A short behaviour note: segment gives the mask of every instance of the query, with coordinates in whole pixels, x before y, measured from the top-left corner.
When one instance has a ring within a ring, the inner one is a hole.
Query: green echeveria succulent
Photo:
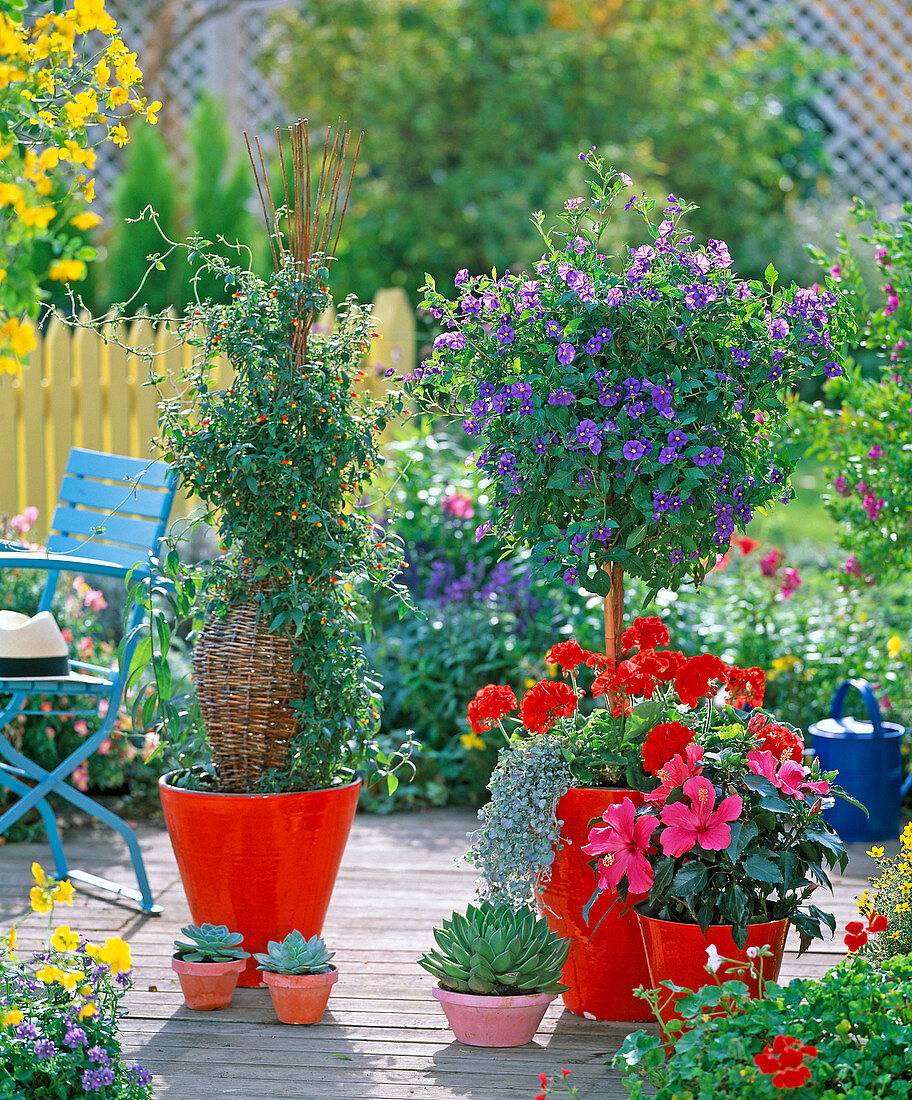
[[[269,941],[267,953],[253,953],[261,970],[279,974],[298,975],[324,973],[332,969],[329,961],[335,953],[327,951],[324,941],[315,935],[308,940],[298,930],[292,930],[282,942]]]
[[[527,908],[516,911],[506,905],[495,905],[483,900],[476,906],[468,906],[465,916],[456,912],[433,933],[438,946],[418,960],[420,965],[436,977],[443,988],[462,993],[488,995],[510,995],[540,993],[561,993],[568,988],[559,981],[569,948],[569,942],[550,929],[546,921]]]
[[[190,925],[181,929],[181,933],[193,942],[189,943],[178,940],[174,941],[176,958],[191,962],[220,962],[250,958],[250,954],[240,948],[243,938],[240,933],[230,931],[226,926],[205,923],[201,926]]]

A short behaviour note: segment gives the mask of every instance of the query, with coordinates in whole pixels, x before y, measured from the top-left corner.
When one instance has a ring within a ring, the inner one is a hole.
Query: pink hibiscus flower
[[[785,794],[803,801],[805,791],[811,791],[819,795],[829,794],[829,782],[825,780],[815,782],[807,781],[808,769],[795,761],[788,759],[780,762],[773,753],[765,750],[751,750],[747,756],[748,767],[751,772],[764,777]]]
[[[684,759],[676,753],[656,774],[662,785],[645,795],[645,801],[657,804],[659,808],[663,807],[671,792],[689,779],[699,776],[702,772],[702,762],[704,758],[704,749],[700,746],[693,744],[686,746]]]
[[[743,802],[739,795],[732,795],[726,798],[715,808],[716,794],[715,787],[706,779],[700,776],[685,781],[682,792],[692,803],[688,807],[683,801],[664,806],[661,815],[661,822],[666,826],[661,835],[661,845],[665,854],[674,857],[681,856],[698,845],[705,850],[718,851],[725,849],[730,844],[731,838],[730,822],[738,818],[742,810]]]
[[[589,843],[580,850],[591,856],[602,856],[597,866],[599,890],[614,889],[626,874],[630,891],[634,893],[647,893],[652,886],[654,873],[645,853],[650,849],[650,835],[660,822],[657,817],[647,816],[636,818],[636,808],[629,798],[619,804],[610,806],[603,815],[608,827],[595,827],[590,830]]]

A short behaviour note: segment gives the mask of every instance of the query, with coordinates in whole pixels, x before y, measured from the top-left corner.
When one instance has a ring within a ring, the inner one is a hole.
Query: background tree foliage
[[[679,193],[702,207],[690,222],[696,232],[728,240],[738,269],[754,275],[771,246],[781,258],[790,202],[814,188],[822,170],[821,127],[807,107],[822,60],[781,32],[736,51],[720,16],[706,0],[562,0],[304,0],[277,18],[267,63],[279,74],[289,105],[318,125],[342,116],[366,132],[354,216],[348,221],[336,277],[342,291],[368,296],[380,285],[400,284],[415,292],[425,271],[445,279],[464,266],[475,272],[529,261],[542,251],[527,211],[552,208],[580,188],[575,153],[594,144],[641,188]],[[802,275],[794,269],[779,261],[786,278]]]

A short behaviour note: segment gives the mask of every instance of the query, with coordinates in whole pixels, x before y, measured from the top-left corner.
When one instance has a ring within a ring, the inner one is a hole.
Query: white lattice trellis
[[[827,148],[832,159],[836,186],[842,191],[883,205],[912,201],[912,4],[907,0],[792,0],[786,5],[765,0],[729,0],[728,13],[741,41],[762,35],[773,13],[785,11],[799,36],[808,46],[848,60],[848,68],[826,73],[821,80],[825,91],[813,105],[829,129]]]
[[[228,128],[239,137],[242,130],[266,135],[278,125],[288,121],[275,87],[257,65],[269,13],[282,5],[283,0],[109,0],[108,7],[122,28],[125,43],[138,54],[148,96],[164,102],[159,121],[169,145],[180,159],[184,124],[204,88],[214,92],[224,103]],[[102,147],[97,167],[99,202],[104,206],[122,163],[122,155],[111,144]]]

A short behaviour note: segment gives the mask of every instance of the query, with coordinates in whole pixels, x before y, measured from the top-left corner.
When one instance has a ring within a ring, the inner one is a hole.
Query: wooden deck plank
[[[446,810],[400,816],[356,818],[324,932],[342,972],[323,1022],[303,1029],[278,1024],[265,989],[239,989],[230,1008],[216,1013],[195,1013],[185,1008],[169,961],[172,938],[191,919],[165,832],[152,824],[138,827],[153,891],[166,912],[154,918],[88,888],[80,889],[65,921],[93,939],[121,935],[132,944],[136,984],[127,997],[123,1040],[128,1055],[153,1071],[155,1095],[180,1100],[210,1100],[217,1095],[252,1100],[514,1100],[530,1100],[539,1090],[539,1072],[555,1074],[568,1067],[589,1100],[619,1100],[626,1095],[617,1075],[605,1065],[632,1025],[586,1021],[552,1004],[533,1043],[523,1048],[487,1050],[456,1044],[431,990],[434,980],[415,965],[417,956],[432,944],[433,924],[472,899],[474,869],[457,863],[476,820],[470,811]],[[32,860],[51,866],[45,844],[0,845],[0,928],[27,913]],[[77,829],[65,839],[71,864],[128,884],[132,875],[126,855],[104,832]],[[836,881],[836,895],[821,907],[835,911],[839,928],[856,915],[854,900],[875,868],[858,845],[847,875]],[[797,938],[790,937],[782,979],[821,974],[843,954],[841,934],[797,959]],[[22,950],[40,942],[41,923],[34,920],[19,931]]]

